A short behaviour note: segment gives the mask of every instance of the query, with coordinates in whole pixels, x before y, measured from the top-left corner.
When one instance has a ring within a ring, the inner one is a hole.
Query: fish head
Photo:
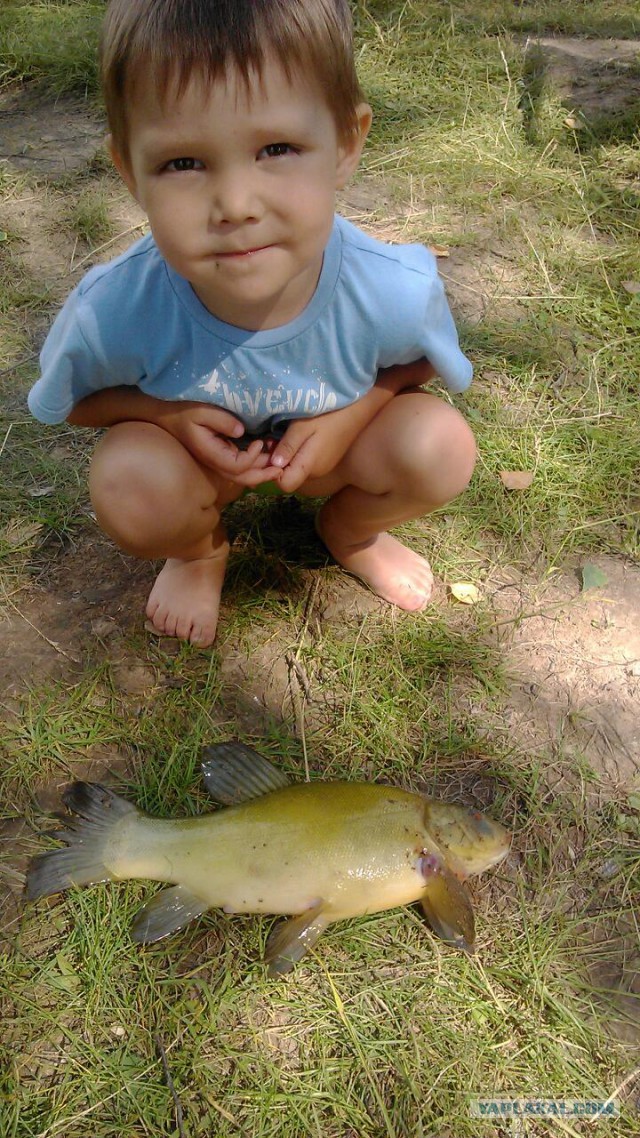
[[[429,836],[443,854],[454,873],[461,878],[479,874],[503,860],[510,848],[511,836],[505,827],[481,812],[455,804],[431,800],[425,803],[425,827]]]

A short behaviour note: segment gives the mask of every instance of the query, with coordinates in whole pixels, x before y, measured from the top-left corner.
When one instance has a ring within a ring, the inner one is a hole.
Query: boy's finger
[[[246,449],[236,449],[236,460],[238,469],[247,469],[252,466],[262,457],[263,449],[261,440],[253,440]],[[265,460],[268,461],[268,456],[265,454]]]
[[[234,475],[233,480],[238,484],[250,488],[254,488],[264,483],[271,481],[275,481],[273,469],[259,469],[253,468],[243,472],[239,472]]]
[[[293,493],[308,479],[308,471],[306,462],[300,458],[300,451],[295,456],[291,464],[284,469],[278,479],[278,484],[283,491],[287,493]]]
[[[238,439],[244,435],[245,429],[242,423],[236,416],[222,408],[214,407],[204,409],[210,414],[207,414],[207,421],[202,425],[207,425],[214,432],[227,437]]]
[[[260,454],[260,445],[254,443],[245,451],[240,451],[222,436],[213,435],[201,459],[208,466],[232,477],[236,474],[251,468]]]
[[[280,469],[287,467],[296,456],[307,439],[307,434],[306,430],[296,430],[299,424],[292,424],[287,430],[285,434],[273,449],[270,458],[271,464]]]

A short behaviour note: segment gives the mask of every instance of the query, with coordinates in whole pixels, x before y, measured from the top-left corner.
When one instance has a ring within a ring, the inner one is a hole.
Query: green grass
[[[27,257],[30,225],[15,210],[48,187],[6,164],[0,171],[6,214],[0,242],[0,577],[8,658],[22,646],[6,634],[24,612],[49,654],[29,678],[11,674],[0,712],[0,886],[16,887],[25,858],[47,843],[42,796],[120,755],[121,792],[148,812],[175,818],[209,809],[198,775],[202,744],[239,735],[297,777],[375,778],[482,806],[513,828],[516,859],[473,884],[480,950],[473,959],[442,948],[412,908],[335,925],[289,979],[269,983],[259,962],[272,920],[212,913],[163,943],[140,949],[128,936],[134,914],[155,888],[148,883],[104,885],[25,907],[7,901],[0,940],[0,1133],[8,1138],[134,1138],[199,1134],[339,1138],[505,1138],[515,1130],[468,1117],[471,1093],[622,1099],[623,1117],[599,1129],[620,1138],[637,1134],[637,914],[640,895],[639,796],[606,788],[583,752],[567,738],[522,737],[503,712],[511,680],[488,599],[469,610],[445,604],[418,618],[375,609],[326,615],[325,604],[343,578],[317,548],[310,504],[243,500],[229,514],[236,540],[217,648],[209,653],[149,640],[135,625],[125,568],[120,609],[111,597],[115,636],[91,631],[101,605],[85,611],[83,596],[117,571],[100,563],[86,490],[90,434],[67,428],[45,429],[29,419],[23,399],[38,370],[35,357],[60,294],[74,286]],[[467,283],[488,302],[480,323],[462,314],[459,328],[477,376],[460,405],[478,436],[480,459],[470,490],[440,514],[402,529],[414,547],[429,553],[440,580],[483,584],[498,571],[520,574],[536,584],[599,553],[639,559],[638,298],[623,283],[640,280],[637,124],[599,133],[572,130],[560,97],[545,86],[528,118],[522,95],[532,83],[523,49],[525,35],[538,31],[625,37],[640,34],[636,3],[390,2],[357,3],[359,66],[376,115],[362,170],[379,222],[402,227],[402,238],[448,246],[452,262],[480,267]],[[0,13],[2,83],[30,80],[95,99],[95,35],[103,4],[9,2]],[[67,199],[60,232],[91,250],[112,236],[103,158],[58,187]],[[76,665],[47,622],[55,608],[78,627]],[[591,1135],[588,1123],[528,1123],[527,1135]],[[142,694],[122,685],[121,663],[143,664],[151,678]],[[526,492],[504,490],[503,470],[529,470],[534,480]],[[490,304],[502,265],[510,282]]]
[[[99,26],[104,10],[104,3],[88,3],[83,0],[68,0],[58,3],[47,0],[37,3],[7,0],[0,15],[0,79],[35,79],[43,82],[58,94],[69,92],[80,93],[95,92],[97,82],[96,43]]]
[[[102,187],[97,188],[89,187],[80,190],[76,199],[69,204],[66,213],[65,221],[71,232],[90,247],[96,247],[108,241],[113,235],[113,226],[108,213],[108,195]]]

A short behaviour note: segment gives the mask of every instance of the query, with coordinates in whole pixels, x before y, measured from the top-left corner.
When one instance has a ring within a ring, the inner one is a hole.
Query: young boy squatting
[[[432,254],[420,246],[390,246],[374,240],[334,213],[336,195],[356,169],[372,119],[355,74],[348,0],[111,0],[102,34],[101,63],[113,161],[130,191],[147,214],[151,232],[113,262],[92,268],[62,309],[43,347],[40,378],[29,395],[30,410],[41,421],[107,429],[95,448],[89,486],[98,523],[122,549],[141,558],[166,558],[149,597],[146,613],[156,630],[206,647],[214,640],[229,545],[221,518],[224,508],[248,489],[271,481],[282,491],[326,499],[317,515],[317,532],[337,562],[389,602],[412,612],[426,607],[434,583],[428,562],[387,532],[394,526],[443,506],[467,486],[476,459],[473,433],[455,407],[418,387],[438,373],[453,392],[467,388],[472,368],[462,353]]]

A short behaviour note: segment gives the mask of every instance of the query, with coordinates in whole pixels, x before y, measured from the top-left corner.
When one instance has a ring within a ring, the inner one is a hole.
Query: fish
[[[391,786],[371,782],[327,781],[294,782],[255,749],[234,740],[203,748],[201,769],[208,794],[225,809],[173,821],[148,816],[105,785],[75,781],[62,796],[71,814],[54,836],[66,845],[37,854],[29,866],[24,889],[28,901],[73,888],[108,881],[147,879],[169,884],[138,910],[130,933],[135,943],[148,944],[169,936],[214,907],[228,914],[272,914],[289,918],[275,925],[267,940],[264,959],[271,977],[289,973],[333,922],[419,902],[433,931],[448,945],[472,953],[475,940],[474,912],[463,881],[500,863],[511,848],[508,829],[479,811]]]

